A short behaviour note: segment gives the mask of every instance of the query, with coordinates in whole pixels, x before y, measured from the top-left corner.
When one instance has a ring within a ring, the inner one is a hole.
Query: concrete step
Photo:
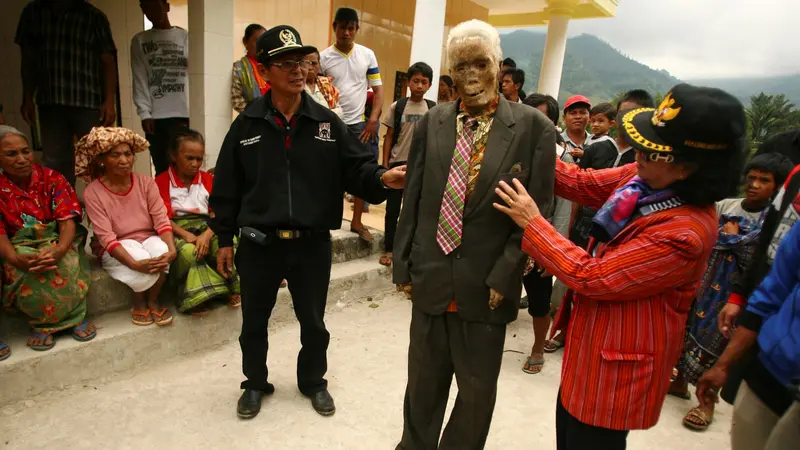
[[[129,308],[132,303],[132,291],[126,286],[110,277],[98,264],[93,264],[92,283],[88,296],[88,306],[90,314],[95,316],[109,312]],[[332,259],[334,264],[341,263],[370,256],[383,250],[383,233],[372,229],[372,233],[375,238],[373,242],[368,243],[360,239],[356,234],[349,231],[349,222],[347,222],[347,232],[343,229],[332,231]],[[165,305],[171,305],[174,303],[168,298],[163,299]],[[165,296],[169,298],[171,293],[164,291]]]
[[[87,297],[89,316],[96,317],[109,312],[129,309],[133,299],[131,290],[123,284],[111,278],[100,266],[99,262],[93,260],[91,276],[92,283]],[[350,222],[344,221],[341,229],[332,231],[332,259],[334,264],[341,263],[371,256],[383,251],[384,235],[382,231],[371,229],[374,238],[374,242],[368,243],[360,239],[358,235],[349,231]],[[0,321],[0,336],[6,336],[27,333],[28,327],[25,320],[12,314],[5,320]],[[162,293],[162,301],[164,305],[172,306],[175,293],[166,288]]]
[[[161,328],[156,326],[140,327],[131,324],[128,310],[112,311],[96,316],[94,321],[99,328],[98,337],[87,343],[79,343],[67,335],[56,337],[56,347],[46,352],[35,352],[25,345],[27,333],[6,334],[6,340],[12,347],[13,356],[0,364],[0,405],[27,398],[45,392],[105,379],[117,374],[128,373],[159,362],[168,361],[175,357],[218,346],[237,339],[241,324],[241,311],[221,306],[203,318],[176,314],[173,325]],[[378,264],[378,255],[333,264],[328,297],[328,312],[339,310],[353,303],[377,300],[393,292],[389,269]],[[285,288],[280,290],[276,306],[271,317],[270,330],[295,321],[289,291]]]

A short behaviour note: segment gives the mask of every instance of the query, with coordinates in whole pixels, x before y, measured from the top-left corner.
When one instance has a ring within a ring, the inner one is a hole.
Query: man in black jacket
[[[374,204],[384,202],[387,189],[403,187],[405,168],[387,170],[377,164],[375,157],[332,111],[319,105],[304,93],[304,84],[310,64],[305,58],[317,49],[303,45],[296,30],[283,24],[264,33],[257,41],[258,71],[272,85],[268,94],[251,103],[232,125],[224,141],[218,158],[210,204],[215,214],[210,226],[219,237],[218,271],[229,275],[233,268],[233,237],[242,229],[236,260],[242,291],[242,331],[239,339],[243,355],[244,391],[238,403],[237,414],[244,419],[255,417],[260,410],[262,396],[273,393],[274,388],[267,380],[268,321],[282,280],[287,280],[297,318],[300,323],[302,348],[299,354],[297,372],[299,390],[310,399],[315,410],[322,415],[331,415],[336,411],[324,375],[327,369],[326,353],[330,337],[323,320],[331,267],[330,230],[341,227],[343,191],[348,191]]]

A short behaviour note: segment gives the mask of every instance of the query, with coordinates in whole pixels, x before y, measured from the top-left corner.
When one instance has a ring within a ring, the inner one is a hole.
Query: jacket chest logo
[[[261,138],[261,134],[253,137],[245,139],[240,141],[240,145],[245,146],[247,146],[255,144],[259,142]]]
[[[331,122],[323,122],[319,124],[318,135],[314,137],[317,139],[326,142],[337,142],[331,136]]]

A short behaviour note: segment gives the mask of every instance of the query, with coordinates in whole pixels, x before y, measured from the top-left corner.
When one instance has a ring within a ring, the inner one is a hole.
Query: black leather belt
[[[261,245],[265,245],[270,241],[274,239],[285,240],[293,240],[312,237],[315,236],[330,236],[329,231],[302,230],[280,229],[258,229],[250,227],[242,227],[241,231],[242,237],[245,237]]]
[[[321,233],[308,230],[292,230],[276,229],[274,230],[267,230],[269,234],[275,234],[279,239],[284,240],[288,240],[314,236]]]

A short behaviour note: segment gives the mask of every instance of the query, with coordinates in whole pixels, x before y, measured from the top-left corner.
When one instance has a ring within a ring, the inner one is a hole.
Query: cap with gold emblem
[[[680,155],[699,151],[704,152],[724,151],[733,147],[746,134],[746,122],[744,108],[738,99],[719,89],[680,84],[674,87],[666,96],[657,109],[649,108],[640,108],[621,112],[624,135],[633,148],[646,152],[675,156],[667,158],[671,161]]]
[[[265,64],[272,58],[285,53],[294,52],[305,55],[318,51],[314,46],[303,46],[300,35],[293,27],[286,25],[280,25],[272,28],[265,32],[258,38],[256,46],[256,58],[260,63]]]

